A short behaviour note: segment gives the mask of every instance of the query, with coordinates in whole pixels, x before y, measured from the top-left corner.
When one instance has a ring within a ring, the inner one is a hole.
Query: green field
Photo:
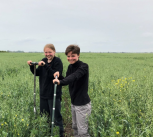
[[[81,53],[80,60],[89,64],[89,94],[92,104],[92,112],[89,121],[89,131],[92,137],[152,137],[153,135],[153,85],[153,54],[141,53]],[[35,61],[35,62],[39,61],[44,57],[43,53],[0,53],[0,136],[5,137],[44,137],[50,136],[50,130],[48,124],[46,123],[47,117],[39,117],[39,87],[38,78],[36,79],[37,91],[36,101],[37,111],[37,118],[34,117],[33,106],[33,95],[34,77],[30,71],[26,62],[29,60]],[[70,99],[67,87],[63,87],[62,106],[62,112],[65,129],[66,128],[71,125]],[[61,58],[64,66],[63,76],[65,74],[68,64],[66,57],[63,52],[56,55]],[[57,127],[55,129],[55,137],[58,137]],[[68,132],[66,132],[67,136],[70,136]]]

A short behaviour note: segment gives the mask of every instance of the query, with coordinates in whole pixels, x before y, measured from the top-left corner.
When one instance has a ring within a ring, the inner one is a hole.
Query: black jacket
[[[57,71],[61,72],[60,73],[60,77],[62,75],[63,67],[63,65],[60,59],[61,58],[55,57],[54,57],[52,61],[49,63],[47,62],[47,58],[44,58],[41,60],[45,62],[45,65],[43,66],[38,66],[38,68],[36,70],[36,76],[39,76],[39,83],[40,93],[40,97],[46,99],[53,99],[54,87],[53,81],[54,77],[53,74]],[[56,98],[61,98],[62,91],[61,90],[61,85],[58,85],[57,87],[56,94]],[[30,69],[33,74],[34,74],[34,66],[30,66]]]
[[[84,64],[83,62],[78,60],[76,63],[72,64],[69,65],[68,68],[66,75],[66,77],[64,79],[60,80],[60,85],[69,85],[69,90],[71,98],[71,103],[74,105],[79,106],[84,105],[90,102],[90,99],[88,93],[88,85],[89,73],[88,66],[85,62]]]

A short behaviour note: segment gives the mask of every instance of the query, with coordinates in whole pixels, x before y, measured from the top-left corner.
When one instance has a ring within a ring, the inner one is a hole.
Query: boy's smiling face
[[[72,53],[72,51],[67,54],[67,59],[70,64],[73,64],[79,60],[79,56],[81,56],[75,53]]]

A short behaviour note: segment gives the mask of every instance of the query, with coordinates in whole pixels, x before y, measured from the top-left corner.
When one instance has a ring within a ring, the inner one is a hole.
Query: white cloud
[[[147,37],[152,37],[153,39],[153,32],[144,32],[142,35],[142,36]]]
[[[52,43],[57,46],[57,51],[63,51],[69,44],[76,43],[81,46],[82,51],[109,51],[139,51],[149,43],[151,46],[153,33],[153,7],[153,0],[114,0],[116,1],[108,0],[79,0],[75,1],[69,0],[29,0],[15,0],[13,1],[9,0],[3,1],[1,0],[0,11],[0,15],[1,19],[0,24],[0,31],[1,29],[0,38],[1,44],[0,49],[5,50],[13,49],[20,50],[30,51],[37,50],[41,51],[43,46],[47,43]]]

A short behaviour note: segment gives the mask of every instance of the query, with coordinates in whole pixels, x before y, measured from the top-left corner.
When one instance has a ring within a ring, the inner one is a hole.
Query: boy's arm
[[[63,80],[65,78],[62,75],[59,75],[59,72],[58,71],[54,73],[54,77],[55,79],[53,80],[53,83],[57,82],[59,86],[60,85],[60,80]],[[66,73],[66,77],[68,76],[69,66]],[[58,79],[56,79],[56,76],[58,77]],[[63,84],[64,87],[64,84]],[[59,79],[61,79],[59,80]]]
[[[64,79],[64,77],[58,73],[60,72],[58,71],[53,74],[55,79],[57,75],[57,78],[61,80],[62,79]]]
[[[74,81],[79,79],[80,78],[88,72],[88,65],[86,64],[82,64],[75,72],[69,75],[65,78],[61,80],[59,80],[60,84],[63,85],[67,85]]]

